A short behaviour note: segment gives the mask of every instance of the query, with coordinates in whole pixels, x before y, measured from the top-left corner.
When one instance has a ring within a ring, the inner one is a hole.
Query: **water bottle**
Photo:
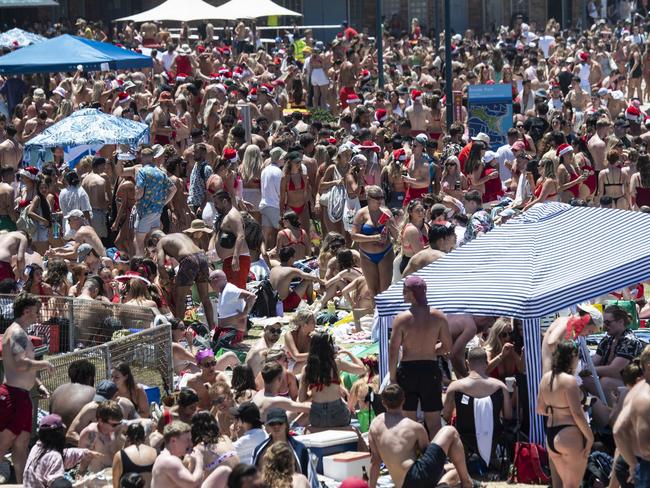
[[[333,314],[336,312],[336,308],[334,303],[331,299],[327,304],[327,309],[328,313]]]
[[[53,237],[54,239],[58,239],[60,234],[60,227],[59,223],[55,221],[53,224]]]

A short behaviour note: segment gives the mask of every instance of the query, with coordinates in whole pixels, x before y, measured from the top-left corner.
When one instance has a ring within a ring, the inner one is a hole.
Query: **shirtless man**
[[[143,22],[140,27],[140,32],[142,36],[142,42],[144,46],[148,46],[157,44],[158,38],[158,29],[157,25],[153,22]]]
[[[278,408],[298,414],[301,413],[309,414],[311,407],[311,402],[298,402],[294,401],[289,398],[279,395],[284,369],[280,364],[273,362],[269,362],[264,365],[261,372],[264,383],[264,389],[256,393],[252,398],[252,402],[258,406],[262,422],[266,422],[266,414],[269,409]]]
[[[272,268],[269,275],[269,281],[278,294],[283,303],[284,312],[293,312],[299,305],[303,296],[307,293],[308,298],[313,281],[320,281],[319,277],[304,272],[294,267],[293,266],[295,250],[291,247],[286,247],[279,250],[280,265]],[[299,284],[292,286],[292,281],[297,278],[301,279]]]
[[[402,312],[395,317],[389,347],[389,370],[391,383],[398,383],[404,390],[406,396],[405,405],[405,415],[412,420],[417,420],[418,401],[423,412],[430,440],[441,428],[440,412],[442,408],[442,379],[437,360],[437,356],[446,354],[451,351],[452,343],[446,316],[441,312],[428,306],[426,294],[426,284],[422,278],[415,276],[408,276],[404,281],[403,295],[406,303],[412,304],[410,310]],[[398,367],[398,360],[401,348],[402,355]]]
[[[254,377],[256,377],[261,371],[266,360],[266,353],[277,343],[282,331],[282,326],[280,322],[270,318],[270,322],[265,324],[262,337],[253,344],[248,352],[244,363],[251,368]]]
[[[646,346],[640,356],[640,366],[643,372],[644,381],[640,381],[630,390],[624,401],[624,405],[614,426],[614,438],[618,449],[629,466],[629,471],[634,479],[635,487],[650,486],[650,444],[647,440],[650,436],[650,419],[647,414],[650,409],[650,346]]]
[[[49,409],[50,413],[57,414],[61,417],[66,426],[71,425],[75,418],[84,406],[93,400],[95,393],[95,365],[87,359],[79,359],[72,362],[68,368],[68,374],[70,382],[57,387],[51,395]]]
[[[204,454],[204,446],[200,445],[193,448],[190,424],[179,421],[173,421],[164,428],[164,437],[165,447],[157,458],[153,466],[151,486],[157,488],[226,488],[228,479],[231,469],[226,466],[218,466],[204,481],[204,468],[203,464]]]
[[[606,151],[607,143],[606,145],[606,140],[609,134],[611,125],[610,121],[605,118],[600,118],[596,124],[596,133],[588,140],[588,149],[593,158],[594,170],[598,172],[605,169]]]
[[[74,209],[65,216],[74,235],[71,241],[63,247],[48,249],[45,254],[50,258],[55,258],[72,260],[76,260],[78,252],[78,248],[83,244],[89,244],[99,257],[106,257],[106,250],[95,230],[92,226],[86,224],[82,211],[78,209]]]
[[[232,115],[226,114],[221,117],[220,123],[221,127],[217,132],[212,135],[210,140],[211,144],[215,151],[215,155],[222,154],[225,147],[227,138],[230,131],[235,124],[235,120]]]
[[[450,355],[450,360],[457,379],[467,376],[467,370],[465,357],[466,345],[478,334],[482,334],[488,330],[492,326],[497,317],[482,316],[467,314],[446,315],[453,344]]]
[[[229,283],[226,275],[223,271],[215,270],[210,273],[209,278],[210,287],[218,294],[214,316],[217,324],[217,328],[214,333],[213,349],[217,351],[222,348],[231,349],[242,342],[247,329],[248,316],[254,305],[257,298],[255,294]]]
[[[171,126],[171,121],[170,108],[173,107],[173,99],[171,93],[167,91],[164,91],[160,93],[158,100],[158,106],[154,109],[151,124],[151,139],[154,144],[158,144],[165,145],[171,143],[171,137],[173,130]]]
[[[438,259],[443,257],[454,249],[456,244],[456,235],[454,225],[448,222],[443,223],[434,223],[430,226],[428,234],[429,242],[429,246],[412,256],[403,272],[404,277],[414,273],[425,267]]]
[[[139,418],[135,406],[131,400],[127,398],[117,396],[117,386],[110,380],[100,380],[93,390],[93,397],[83,407],[70,422],[66,435],[66,442],[72,445],[78,445],[81,432],[97,419],[97,410],[102,403],[110,401],[116,402],[122,411],[123,419],[134,420]]]
[[[273,86],[264,84],[258,88],[258,105],[262,114],[270,121],[281,119],[282,112],[279,106],[272,96]]]
[[[172,291],[174,296],[175,316],[180,319],[184,317],[186,305],[186,296],[190,293],[192,285],[196,283],[197,289],[210,331],[214,328],[213,312],[208,293],[209,263],[205,252],[196,245],[189,236],[182,233],[175,233],[167,235],[160,230],[154,230],[150,234],[146,244],[147,248],[156,252],[159,274],[163,285],[169,285],[169,277],[165,265],[168,256],[179,263],[178,271],[174,280]]]
[[[243,222],[240,212],[232,203],[232,197],[226,190],[220,190],[214,196],[214,205],[219,215],[215,220],[215,231],[208,249],[216,249],[217,254],[223,262],[223,270],[228,278],[228,282],[233,284],[239,288],[245,289],[251,262],[250,252],[246,243]]]
[[[3,234],[0,234],[0,280],[7,278],[15,280],[17,276],[22,276],[25,265],[25,253],[31,239],[24,231],[14,231]],[[16,275],[14,273],[11,263],[14,258],[16,259]]]
[[[428,137],[422,133],[417,135],[413,141],[412,154],[407,166],[407,175],[401,177],[407,187],[407,191],[404,199],[403,206],[406,207],[411,200],[420,198],[427,193],[431,182],[431,177],[429,165],[429,161],[422,155],[426,152],[426,148],[428,141]]]
[[[353,49],[348,49],[345,53],[346,58],[341,65],[338,79],[339,83],[339,101],[343,109],[348,108],[347,100],[349,95],[353,95],[355,93],[354,88],[356,85],[355,65],[352,61],[355,55]]]
[[[186,174],[191,174],[193,167],[196,162],[195,157],[196,146],[200,144],[205,148],[204,158],[211,168],[214,168],[218,156],[214,146],[203,141],[203,130],[199,128],[194,128],[191,133],[191,139],[192,143],[183,153],[183,158],[187,163]]]
[[[432,117],[432,112],[430,108],[422,104],[422,92],[419,90],[413,90],[410,95],[413,103],[404,110],[405,116],[411,124],[412,134],[425,133],[429,133]]]
[[[196,353],[196,363],[201,369],[200,373],[190,374],[187,382],[187,386],[195,391],[199,398],[199,410],[211,410],[213,403],[213,399],[209,392],[211,386],[218,381],[227,383],[227,378],[223,373],[219,373],[216,369],[217,363],[214,356],[214,352],[210,349],[202,349]]]
[[[104,157],[94,157],[92,163],[92,171],[85,176],[82,182],[82,186],[88,195],[92,210],[91,224],[100,239],[104,239],[108,237],[107,221],[107,212],[112,199],[112,193],[111,182],[105,173],[106,161]]]
[[[0,166],[10,166],[16,171],[21,164],[23,157],[23,145],[16,139],[17,130],[14,125],[9,125],[5,128],[7,138],[0,144]]]
[[[96,414],[96,420],[83,429],[80,435],[79,444],[79,448],[86,448],[102,454],[94,457],[87,466],[83,462],[79,469],[80,474],[85,474],[86,469],[93,473],[99,472],[111,466],[114,455],[123,447],[125,439],[121,432],[123,416],[120,406],[115,401],[107,401],[102,403],[97,407]]]
[[[15,180],[15,171],[13,167],[9,166],[3,166],[0,170],[0,230],[15,231],[17,230],[16,223],[17,217],[14,205],[14,189],[11,183]]]
[[[415,488],[434,487],[441,483],[446,483],[450,486],[460,486],[464,488],[470,488],[474,485],[466,466],[464,449],[458,433],[454,427],[445,426],[438,432],[430,444],[426,430],[421,424],[405,416],[402,410],[405,399],[405,393],[397,384],[390,384],[382,391],[382,402],[387,410],[372,421],[369,432],[369,440],[371,456],[371,466],[369,476],[369,487],[376,488],[382,462],[386,465],[396,488]],[[445,473],[445,464],[448,456],[455,468]],[[417,458],[417,452],[423,453]]]
[[[582,304],[577,306],[578,314],[566,317],[559,317],[549,326],[544,335],[542,345],[542,374],[551,370],[552,358],[554,352],[560,342],[567,340],[572,340],[599,332],[603,326],[603,317],[601,312],[596,308],[588,304]]]
[[[577,76],[573,76],[571,83],[571,88],[565,98],[565,101],[571,102],[571,103],[575,110],[583,111],[586,109],[587,105],[590,100],[590,94],[583,90],[580,84],[580,78]]]
[[[47,370],[51,375],[54,371],[54,366],[48,361],[34,359],[34,349],[31,341],[25,331],[30,326],[39,320],[40,300],[28,294],[20,294],[13,302],[14,321],[6,330],[2,339],[4,374],[5,381],[0,387],[0,459],[4,459],[4,455],[10,450],[18,484],[22,483],[23,473],[28,452],[28,445],[32,428],[32,404],[30,393],[35,384],[39,384],[39,390],[44,394],[48,394],[36,376],[38,371]],[[6,479],[0,482],[5,483]]]

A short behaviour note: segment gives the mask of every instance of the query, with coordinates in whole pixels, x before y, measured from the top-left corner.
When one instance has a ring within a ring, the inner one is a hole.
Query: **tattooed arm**
[[[22,328],[19,327],[15,328],[10,337],[10,348],[15,364],[16,370],[19,372],[37,371],[47,369],[51,374],[54,370],[54,366],[48,361],[41,360],[41,361],[29,358],[26,353],[30,339]]]

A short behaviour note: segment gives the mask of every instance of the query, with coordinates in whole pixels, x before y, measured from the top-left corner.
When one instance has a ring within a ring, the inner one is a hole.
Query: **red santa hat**
[[[256,101],[257,99],[257,88],[253,88],[249,91],[248,98],[251,101]]]
[[[352,94],[348,94],[346,101],[348,105],[361,103],[361,101],[357,94],[355,93],[350,93]]]
[[[233,75],[232,76],[236,78],[240,78],[243,77],[243,68],[240,66],[236,66],[233,71]]]
[[[398,149],[393,151],[393,159],[396,161],[402,161],[402,162],[406,160],[406,153],[404,149]]]
[[[361,79],[364,81],[368,81],[371,77],[370,71],[366,69],[365,69],[361,71]]]
[[[419,90],[415,89],[411,91],[411,99],[414,101],[420,101],[422,98],[422,92]]]
[[[380,123],[383,123],[387,118],[387,111],[384,109],[377,109],[375,112],[374,116],[376,121]]]
[[[125,103],[129,101],[130,101],[130,96],[125,92],[119,92],[118,95],[118,99],[120,103]]]
[[[176,76],[176,80],[182,82],[188,77],[188,75],[184,73],[178,73]]]
[[[556,154],[559,157],[563,156],[563,155],[573,151],[573,149],[571,145],[566,143],[564,143],[557,147]]]
[[[268,84],[263,84],[259,87],[259,91],[260,93],[269,94],[273,91],[273,86]]]
[[[639,123],[642,118],[642,115],[640,109],[633,105],[629,105],[625,112],[625,118],[628,120],[633,121]]]
[[[230,56],[231,52],[229,47],[221,47],[216,50],[221,54],[226,56]]]
[[[233,148],[225,148],[223,151],[223,158],[229,162],[234,163],[239,161],[239,159],[237,151]]]
[[[579,59],[580,57],[581,61],[588,61],[590,56],[589,57],[589,53],[585,51],[584,51],[579,54]]]
[[[338,144],[337,143],[337,139],[333,137],[329,137],[328,140],[329,144],[334,145]]]

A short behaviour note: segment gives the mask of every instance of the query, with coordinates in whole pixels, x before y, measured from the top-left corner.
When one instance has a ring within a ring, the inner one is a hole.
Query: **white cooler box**
[[[353,477],[362,478],[365,469],[365,473],[368,474],[370,470],[370,462],[371,456],[369,452],[363,452],[351,451],[323,457],[323,474],[327,477],[338,481],[342,481],[349,477]]]
[[[348,451],[357,451],[358,443],[358,437],[355,432],[346,430],[329,430],[320,432],[298,436],[294,439],[301,442],[310,449],[312,453],[318,457],[317,473],[323,474],[323,457]]]

